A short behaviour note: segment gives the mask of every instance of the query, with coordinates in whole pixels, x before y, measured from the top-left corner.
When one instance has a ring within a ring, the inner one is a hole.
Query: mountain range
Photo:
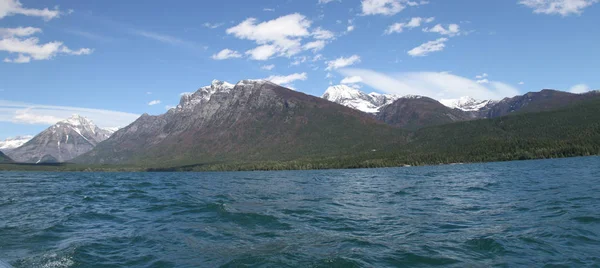
[[[243,80],[235,84],[215,80],[210,85],[199,89],[193,93],[183,94],[178,106],[161,115],[143,115],[134,122],[111,135],[110,131],[100,129],[87,119],[77,116],[60,122],[34,137],[20,147],[7,152],[9,157],[18,162],[40,163],[68,161],[88,166],[133,166],[145,169],[204,170],[314,168],[395,166],[404,164],[447,163],[453,161],[490,161],[595,154],[600,153],[600,145],[594,141],[598,136],[596,118],[600,116],[599,93],[574,94],[552,90],[544,90],[504,99],[499,101],[465,98],[438,101],[424,96],[401,96],[372,93],[366,94],[355,88],[344,85],[329,87],[322,98],[308,95],[262,80]],[[584,118],[579,120],[568,120],[572,117]]]

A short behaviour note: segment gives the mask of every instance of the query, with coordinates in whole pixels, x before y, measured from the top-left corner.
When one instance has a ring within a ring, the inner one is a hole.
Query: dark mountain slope
[[[484,118],[494,118],[504,116],[513,113],[537,112],[554,110],[594,98],[600,97],[600,95],[596,92],[591,92],[583,94],[575,94],[567,92],[548,89],[545,89],[539,92],[531,92],[510,98],[506,98],[482,110],[479,117]]]
[[[215,80],[211,86],[202,88],[195,93],[183,97],[179,106],[160,116],[143,116],[130,125],[116,132],[112,137],[98,145],[94,150],[76,159],[74,162],[96,164],[130,164],[163,167],[241,161],[245,162],[262,161],[282,161],[357,154],[383,149],[393,145],[403,144],[407,135],[405,131],[391,127],[377,121],[367,114],[318,98],[284,88],[268,82],[243,80],[235,86]]]
[[[415,135],[403,154],[410,155],[422,163],[478,162],[559,157],[600,154],[600,99],[596,98],[553,111],[524,113],[492,119],[463,122],[421,129]]]
[[[403,97],[386,106],[382,107],[376,116],[377,119],[394,126],[407,129],[416,129],[427,126],[439,125],[472,119],[473,115],[464,111],[447,107],[435,100],[427,97]]]
[[[13,160],[4,154],[4,153],[0,151],[0,163],[12,163],[13,161]]]

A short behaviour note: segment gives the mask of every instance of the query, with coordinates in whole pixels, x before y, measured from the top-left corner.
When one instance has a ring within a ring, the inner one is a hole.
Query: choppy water
[[[381,267],[446,265],[451,267],[524,266],[555,266],[575,267],[600,265],[600,157],[465,165],[364,170],[204,173],[26,173],[16,172],[0,173],[0,258],[16,267],[255,267]]]

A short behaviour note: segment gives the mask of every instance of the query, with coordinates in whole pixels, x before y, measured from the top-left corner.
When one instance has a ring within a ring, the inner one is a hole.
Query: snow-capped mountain
[[[5,152],[16,148],[21,146],[34,137],[31,135],[26,135],[24,136],[20,136],[12,137],[8,138],[3,141],[0,141],[0,151],[4,151]]]
[[[87,118],[77,115],[73,115],[72,117],[59,122],[40,133],[19,147],[9,151],[7,155],[17,162],[27,162],[31,163],[50,162],[65,162],[92,149],[99,143],[109,138],[112,132],[100,128]]]
[[[470,97],[467,96],[456,99],[443,99],[438,101],[449,108],[458,109],[465,111],[479,111],[491,104],[495,104],[495,101],[489,100],[477,100]]]
[[[395,95],[381,94],[373,92],[374,93],[367,94],[359,90],[346,85],[337,85],[335,86],[330,86],[321,97],[323,98],[336,103],[358,110],[368,113],[377,113],[381,107],[391,103],[400,98],[400,96]]]
[[[198,104],[210,100],[211,96],[217,92],[222,93],[228,93],[236,86],[227,82],[217,80],[213,80],[210,86],[202,87],[193,93],[184,93],[181,98],[180,103],[176,108],[178,110],[189,110],[194,108]],[[243,80],[246,81],[251,81],[249,80]]]

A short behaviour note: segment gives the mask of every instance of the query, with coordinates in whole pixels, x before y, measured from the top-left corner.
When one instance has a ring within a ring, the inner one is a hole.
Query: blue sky
[[[56,121],[75,113],[89,117],[103,127],[124,126],[142,113],[159,114],[178,104],[180,93],[194,91],[216,79],[234,83],[242,79],[267,79],[309,94],[319,96],[330,86],[343,82],[367,92],[426,95],[439,99],[467,96],[495,99],[547,88],[578,92],[600,88],[600,48],[600,5],[597,0],[520,0],[492,1],[470,0],[290,0],[151,1],[0,0],[0,140],[11,136],[37,133]]]

